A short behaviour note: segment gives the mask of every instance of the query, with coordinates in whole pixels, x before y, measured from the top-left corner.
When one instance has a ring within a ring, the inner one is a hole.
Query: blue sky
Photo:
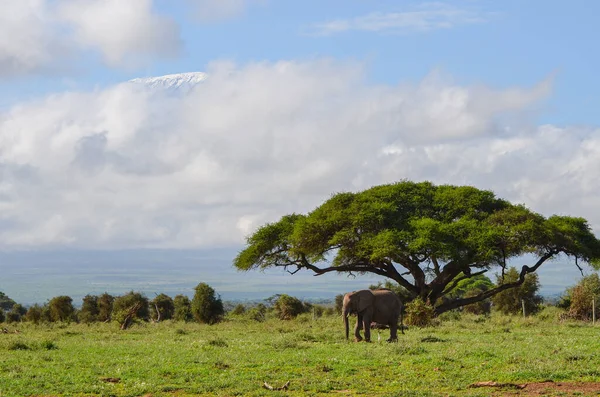
[[[600,119],[598,115],[600,82],[595,75],[600,63],[595,46],[599,28],[596,22],[600,3],[579,1],[447,1],[443,2],[339,0],[318,1],[264,0],[5,0],[0,28],[0,249],[45,252],[56,250],[205,249],[242,247],[244,237],[258,226],[290,212],[307,212],[337,191],[363,189],[373,185],[405,179],[475,185],[546,215],[558,213],[585,217],[596,232],[600,232]],[[134,78],[199,71],[208,73],[200,88],[175,96],[139,89],[125,82]],[[561,281],[558,274],[545,279],[555,287],[574,283],[575,275]]]

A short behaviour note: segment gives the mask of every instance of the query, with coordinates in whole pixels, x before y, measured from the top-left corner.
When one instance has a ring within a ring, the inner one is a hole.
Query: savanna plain
[[[232,317],[216,325],[174,322],[139,323],[126,330],[120,330],[118,324],[57,324],[37,325],[26,323],[13,324],[0,334],[0,396],[230,396],[296,396],[307,395],[436,396],[545,395],[599,395],[594,385],[600,381],[600,327],[590,323],[570,321],[560,322],[558,309],[549,307],[532,317],[507,316],[495,313],[490,316],[445,314],[433,326],[422,328],[410,327],[397,343],[385,343],[390,331],[373,332],[371,343],[346,341],[341,317],[333,315],[317,318],[307,313],[289,321],[270,319],[262,322]],[[545,385],[531,394],[525,384]],[[276,389],[288,383],[286,390],[267,390],[264,382]],[[478,382],[497,382],[477,387]]]

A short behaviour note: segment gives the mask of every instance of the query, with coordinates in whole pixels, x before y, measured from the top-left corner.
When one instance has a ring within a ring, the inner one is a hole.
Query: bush
[[[278,318],[282,320],[288,320],[292,319],[296,317],[300,314],[305,312],[305,305],[298,299],[294,297],[284,294],[279,295],[274,304],[274,310]]]
[[[27,310],[28,309],[24,308],[21,304],[14,304],[11,310],[7,313],[6,314],[6,320],[4,320],[8,323],[13,323],[22,321],[23,316],[26,314]]]
[[[600,278],[596,272],[591,275],[584,277],[573,287],[567,291],[568,299],[569,304],[568,309],[568,313],[569,317],[582,320],[592,320],[592,301],[595,300],[596,304],[596,318],[600,313],[600,309],[597,307],[600,306]]]
[[[9,312],[13,307],[16,303],[15,301],[10,298],[5,294],[2,292],[0,292],[0,309],[4,311],[5,312]]]
[[[434,315],[434,309],[429,303],[425,303],[422,298],[418,297],[406,305],[406,309],[405,322],[408,325],[423,327],[431,325]]]
[[[191,301],[187,296],[183,295],[177,295],[174,299],[174,317],[173,317],[175,321],[182,321],[187,322],[192,320],[193,318],[191,310]]]
[[[54,322],[69,322],[73,320],[73,316],[75,312],[74,308],[72,304],[72,299],[68,296],[60,296],[52,298],[48,303],[48,306],[50,314],[50,320]]]
[[[3,323],[5,321],[6,317],[4,310],[3,311],[0,307],[0,323]]]
[[[191,307],[193,315],[197,322],[208,324],[214,324],[221,321],[222,317],[224,314],[224,308],[221,299],[216,297],[214,289],[205,283],[200,283],[195,289],[195,293],[193,298]]]
[[[151,317],[157,321],[168,320],[172,319],[174,315],[175,308],[173,299],[165,294],[161,293],[154,298],[150,303],[150,307]]]
[[[540,310],[543,298],[537,294],[540,287],[539,279],[537,273],[531,273],[526,275],[523,284],[518,287],[508,289],[497,294],[492,299],[494,307],[504,314],[517,314],[522,312],[522,300],[525,304],[525,309],[527,314],[533,314]],[[519,273],[515,267],[512,267],[505,273],[503,281],[500,275],[497,276],[497,284],[509,283],[516,282],[519,278]]]
[[[138,292],[131,291],[128,294],[114,298],[113,307],[112,319],[119,322],[121,325],[125,321],[130,311],[139,304],[139,308],[135,312],[132,319],[139,319],[147,322],[149,318],[148,300],[144,295]]]
[[[463,311],[467,313],[478,315],[485,315],[490,314],[491,310],[491,299],[485,299],[485,300],[474,303],[463,307]],[[470,289],[465,293],[464,298],[467,298],[479,295],[481,293],[486,291],[482,289],[472,288],[474,289]]]

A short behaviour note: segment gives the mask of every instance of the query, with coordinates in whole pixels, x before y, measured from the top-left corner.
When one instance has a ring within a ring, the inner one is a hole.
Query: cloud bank
[[[258,226],[288,213],[310,211],[334,192],[364,189],[373,185],[406,179],[470,185],[493,190],[502,197],[522,203],[543,214],[560,213],[587,217],[597,229],[600,225],[600,202],[597,188],[600,176],[600,129],[534,125],[531,116],[550,92],[551,82],[545,80],[532,87],[499,89],[458,85],[434,73],[416,85],[373,86],[363,78],[364,70],[360,64],[323,60],[241,64],[213,63],[207,70],[209,78],[181,96],[148,89],[130,82],[91,92],[65,92],[17,105],[0,115],[0,244],[2,248],[37,247],[122,248],[144,247],[171,248],[237,245]]]

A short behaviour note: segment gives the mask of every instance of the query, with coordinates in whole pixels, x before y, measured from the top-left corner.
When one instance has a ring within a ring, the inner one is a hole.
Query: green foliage
[[[205,283],[201,283],[196,286],[194,295],[191,306],[192,314],[198,323],[213,324],[220,322],[224,314],[224,308],[221,299],[216,296],[214,289]]]
[[[113,305],[115,298],[111,295],[105,292],[105,293],[99,296],[97,301],[98,307],[97,321],[104,322],[108,322],[112,320]]]
[[[159,319],[158,313],[160,313],[160,321],[172,319],[174,315],[175,309],[174,302],[172,298],[165,294],[161,293],[154,298],[150,303],[150,307],[151,317],[155,320]]]
[[[130,311],[138,305],[140,306],[135,312],[133,319],[137,319],[145,321],[149,321],[149,314],[148,299],[142,293],[131,291],[129,293],[115,298],[113,303],[112,320],[123,323]]]
[[[457,285],[448,296],[455,298],[467,298],[476,296],[495,287],[493,283],[486,275],[479,275],[464,279],[457,283]],[[463,307],[464,312],[478,315],[489,314],[491,310],[491,299],[486,299]],[[464,273],[460,273],[458,277],[462,277]]]
[[[191,308],[191,303],[190,299],[186,296],[181,294],[175,296],[174,301],[174,320],[177,321],[187,322],[192,321],[193,318]]]
[[[3,323],[5,321],[6,317],[5,313],[3,309],[0,309],[0,323]]]
[[[4,293],[0,291],[0,310],[2,310],[6,312],[10,311],[12,308],[16,303],[15,301],[10,298]]]
[[[300,300],[294,297],[284,294],[280,294],[277,298],[274,303],[274,310],[277,316],[281,320],[290,320],[307,311],[306,308]]]
[[[83,299],[81,308],[78,313],[78,321],[85,323],[91,323],[97,321],[99,313],[98,296],[92,295],[86,295]]]
[[[468,186],[434,185],[428,182],[418,183],[403,181],[393,184],[377,186],[358,193],[337,193],[307,215],[292,214],[282,217],[279,221],[264,225],[247,238],[247,245],[234,260],[234,266],[241,270],[260,269],[278,267],[309,270],[321,274],[326,272],[345,271],[360,274],[371,272],[394,280],[406,290],[406,301],[421,295],[434,306],[437,314],[466,304],[459,295],[445,296],[445,291],[461,273],[467,274],[504,265],[511,259],[527,254],[537,256],[540,264],[562,253],[594,266],[600,266],[600,243],[584,219],[562,216],[546,218],[520,205],[515,205],[497,197],[491,192]],[[471,290],[483,290],[483,284]]]
[[[5,321],[8,323],[14,323],[22,321],[23,318],[27,311],[27,309],[20,304],[14,304],[9,312],[6,313],[6,317]]]
[[[405,324],[420,327],[425,327],[431,325],[434,317],[434,308],[428,303],[424,302],[422,298],[418,297],[407,304],[405,307],[406,314],[404,318]]]
[[[572,318],[583,320],[592,320],[593,306],[592,300],[595,300],[595,305],[596,317],[598,318],[600,314],[600,309],[597,307],[600,306],[600,278],[597,273],[593,273],[588,276],[584,277],[573,287],[567,290],[568,299],[564,299],[569,301],[568,311],[568,315]]]
[[[492,300],[494,308],[505,314],[517,314],[522,313],[522,301],[525,301],[525,306],[526,314],[533,314],[539,311],[541,307],[542,299],[538,294],[540,286],[537,274],[533,273],[525,276],[523,284],[515,288],[505,290],[494,296]],[[501,275],[497,275],[497,284],[510,283],[516,282],[519,278],[519,273],[516,268],[512,267],[506,271],[503,280]]]
[[[75,312],[74,308],[72,304],[72,299],[68,296],[60,296],[52,298],[48,303],[48,306],[50,314],[50,320],[54,322],[69,322],[73,320],[73,316]]]

